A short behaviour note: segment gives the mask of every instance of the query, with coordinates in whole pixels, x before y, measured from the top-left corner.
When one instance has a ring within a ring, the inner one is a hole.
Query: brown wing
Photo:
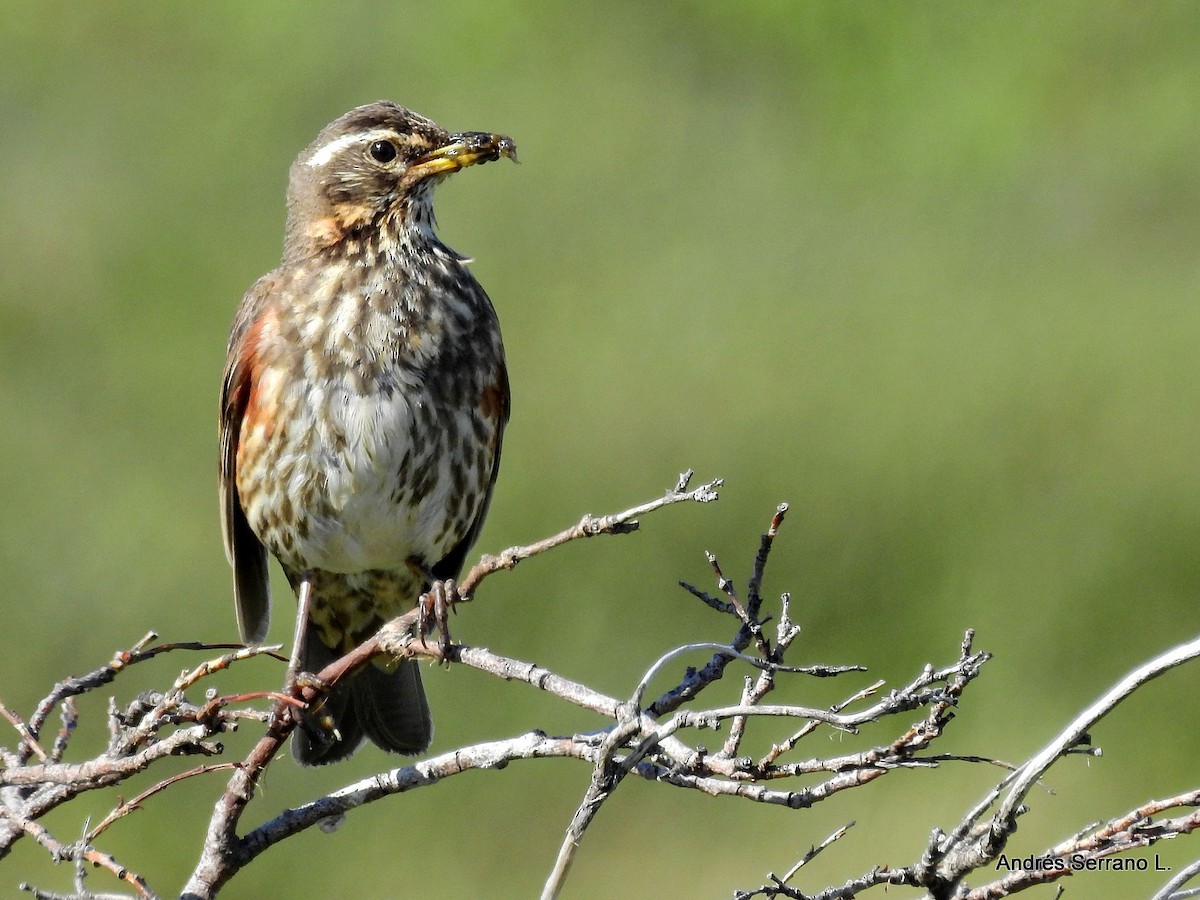
[[[495,419],[496,427],[490,478],[478,513],[464,537],[439,561],[430,568],[433,574],[438,580],[457,579],[466,558],[479,535],[489,508],[500,465],[503,432],[510,415],[511,399],[506,365],[502,360],[496,382],[485,390],[481,403],[485,413]]]
[[[226,554],[233,571],[237,620],[242,641],[259,643],[266,639],[270,618],[270,600],[267,550],[252,530],[243,511],[236,485],[236,468],[240,433],[246,408],[253,384],[252,359],[253,347],[248,346],[248,337],[257,331],[251,327],[260,317],[276,281],[273,276],[265,276],[254,285],[243,299],[235,319],[230,339],[222,387],[219,421],[219,487],[222,529]]]

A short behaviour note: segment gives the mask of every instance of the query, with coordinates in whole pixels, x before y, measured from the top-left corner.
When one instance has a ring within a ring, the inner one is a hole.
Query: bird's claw
[[[418,635],[423,647],[427,646],[426,637],[435,627],[438,632],[438,649],[441,660],[448,663],[448,653],[450,649],[451,641],[448,625],[448,613],[461,598],[453,578],[442,581],[434,581],[429,590],[421,598],[418,608]]]
[[[306,732],[315,743],[323,744],[332,742],[340,739],[333,717],[324,704],[331,687],[328,682],[311,672],[297,670],[289,673],[286,679],[283,693],[294,702],[277,704],[274,715],[285,721],[290,718],[292,722]],[[304,693],[307,689],[315,695],[309,700],[305,700]]]
[[[330,689],[330,685],[315,673],[303,671],[296,671],[286,687],[286,692],[298,699],[302,699],[301,694],[304,689],[311,689],[321,694],[327,693]]]

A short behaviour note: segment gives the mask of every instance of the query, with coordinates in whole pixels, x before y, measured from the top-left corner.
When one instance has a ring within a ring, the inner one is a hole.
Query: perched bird
[[[448,133],[431,121],[389,101],[355,108],[326,126],[290,168],[283,263],[252,286],[237,309],[230,337],[220,403],[220,496],[225,549],[233,570],[238,624],[244,641],[262,642],[269,626],[268,550],[278,559],[300,603],[291,676],[297,671],[314,673],[368,638],[387,620],[411,608],[434,581],[456,578],[484,520],[499,467],[503,431],[509,415],[509,387],[499,322],[488,296],[465,266],[468,260],[439,241],[434,232],[433,187],[461,167],[517,155],[511,138],[485,133]],[[386,750],[417,754],[431,743],[432,723],[416,661],[375,662],[333,687],[320,714],[325,726],[296,729],[292,752],[302,765],[323,764],[347,757],[367,738]]]

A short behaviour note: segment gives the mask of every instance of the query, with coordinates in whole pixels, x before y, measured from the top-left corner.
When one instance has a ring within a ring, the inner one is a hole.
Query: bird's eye
[[[379,140],[372,143],[368,150],[371,157],[376,161],[380,163],[387,163],[392,161],[397,157],[398,153],[396,146],[392,142],[385,140]]]

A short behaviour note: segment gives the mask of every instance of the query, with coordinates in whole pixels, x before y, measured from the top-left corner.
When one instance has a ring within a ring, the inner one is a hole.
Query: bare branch
[[[321,823],[337,820],[352,810],[385,797],[430,785],[466,771],[499,769],[515,761],[548,758],[574,758],[595,762],[600,741],[587,738],[552,737],[533,732],[506,740],[487,742],[451,751],[407,766],[370,776],[310,802],[289,810],[224,846],[233,856],[224,865],[207,859],[206,864],[214,867],[212,871],[197,869],[184,891],[183,897],[210,897],[239,869],[282,840]],[[216,883],[208,880],[218,875],[224,876]]]
[[[632,715],[625,713],[615,729],[609,732],[601,744],[594,767],[592,779],[582,801],[574,814],[558,853],[555,864],[546,882],[541,895],[542,900],[553,900],[557,898],[564,884],[583,834],[596,816],[602,803],[612,794],[628,770],[617,762],[616,754],[638,731],[641,723]]]
[[[0,806],[0,815],[17,825],[27,834],[48,851],[55,860],[64,860],[84,862],[106,869],[117,878],[130,884],[137,892],[140,897],[152,900],[157,896],[148,888],[145,878],[119,863],[109,855],[98,851],[85,841],[72,844],[64,844],[52,835],[41,824],[21,816],[12,810]]]
[[[209,688],[199,703],[186,696],[235,662],[274,653],[277,648],[181,643],[152,645],[153,633],[96,671],[59,683],[27,722],[0,703],[0,713],[17,731],[16,751],[0,751],[0,857],[21,836],[29,836],[53,856],[78,865],[74,900],[100,899],[82,886],[83,864],[99,866],[144,898],[154,897],[144,878],[91,845],[122,818],[185,779],[223,769],[230,773],[183,897],[211,899],[246,865],[272,847],[314,825],[329,830],[360,806],[430,785],[466,771],[499,769],[514,761],[556,757],[588,762],[592,778],[567,828],[541,896],[556,898],[566,883],[583,838],[608,799],[630,774],[659,784],[799,811],[895,772],[958,761],[1013,769],[946,834],[937,830],[921,858],[905,866],[884,866],[812,894],[791,885],[808,861],[846,836],[849,824],[804,854],[785,874],[735,898],[770,897],[843,900],[883,884],[924,889],[930,898],[964,900],[1006,897],[1071,872],[1016,869],[974,886],[964,880],[998,857],[1034,785],[1057,760],[1076,752],[1092,752],[1088,730],[1145,682],[1200,655],[1200,640],[1174,648],[1121,680],[1032,759],[1017,768],[982,754],[933,752],[969,687],[991,655],[973,650],[973,632],[967,629],[954,661],[938,668],[929,663],[909,682],[885,693],[882,680],[860,687],[831,707],[764,702],[783,677],[800,674],[824,678],[864,670],[860,665],[798,665],[786,660],[800,636],[787,592],[780,595],[778,625],[767,635],[761,585],[788,506],[780,504],[761,538],[744,597],[708,553],[722,599],[688,586],[692,593],[731,620],[732,640],[694,642],[666,650],[630,682],[630,700],[621,700],[546,668],[482,648],[450,644],[444,637],[437,643],[424,641],[433,596],[385,625],[378,634],[288,694],[265,690],[226,695]],[[237,829],[260,781],[296,724],[290,710],[318,700],[322,692],[380,654],[456,663],[536,689],[597,718],[591,733],[555,737],[539,731],[458,749],[363,779],[275,816],[242,836]],[[248,719],[265,727],[244,760],[196,766],[167,775],[129,800],[119,800],[102,822],[69,845],[52,836],[38,818],[82,792],[114,785],[173,756],[222,753],[219,736]],[[1089,825],[1045,851],[1046,860],[1100,860],[1200,829],[1200,789],[1142,805],[1118,817]],[[109,705],[110,744],[97,758],[68,762],[67,749],[78,722],[74,698],[111,682],[132,665],[175,650],[224,651],[180,673],[165,691]],[[640,515],[678,502],[715,500],[716,481],[688,492],[689,471],[662,497],[612,516],[590,517],[549,538],[483,559],[463,581],[466,596],[488,575],[578,538],[633,531]],[[869,735],[899,716],[906,717],[866,748],[834,756],[790,757],[805,738],[824,728]],[[704,707],[697,702],[705,688],[744,663],[739,702]],[[664,694],[642,707],[650,684],[695,652],[708,657],[700,669],[684,668]],[[739,755],[744,736],[775,727],[780,733],[760,760]],[[1160,900],[1181,900],[1195,892],[1182,887],[1200,872],[1200,863],[1179,873],[1155,896]],[[716,752],[710,754],[695,732],[729,726]],[[63,723],[52,744],[44,745],[40,732],[57,706]],[[454,589],[447,585],[440,611],[453,601]],[[25,886],[40,898],[61,896]]]
[[[1181,900],[1185,896],[1192,896],[1194,891],[1181,892],[1180,889],[1200,873],[1200,859],[1181,869],[1157,892],[1149,900]]]
[[[1169,650],[1132,671],[1080,714],[1058,735],[976,806],[948,840],[930,848],[931,858],[935,862],[936,872],[929,872],[928,878],[947,883],[955,883],[967,873],[993,861],[1005,847],[1008,837],[1015,831],[1024,800],[1033,786],[1056,761],[1088,741],[1088,732],[1106,715],[1141,686],[1168,671],[1200,655],[1200,637]],[[1007,794],[990,821],[977,828],[980,818],[1005,789]]]

